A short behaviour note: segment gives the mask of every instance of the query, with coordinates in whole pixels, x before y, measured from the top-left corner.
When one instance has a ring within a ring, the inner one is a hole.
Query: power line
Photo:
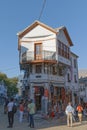
[[[42,7],[38,20],[40,20],[41,17],[45,6],[46,0],[44,0]]]
[[[17,67],[12,67],[14,68],[10,68],[0,69],[0,71],[7,71],[11,70],[20,69]]]

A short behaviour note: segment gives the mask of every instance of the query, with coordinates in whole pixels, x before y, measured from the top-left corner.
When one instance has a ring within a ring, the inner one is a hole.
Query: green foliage
[[[7,87],[7,94],[8,96],[12,96],[18,93],[18,88],[15,86],[17,86],[18,78],[17,77],[9,78],[5,75],[7,74],[0,73],[0,82],[2,82],[2,80]]]
[[[6,78],[7,80],[7,78],[6,74],[4,74],[0,72],[0,83],[3,79],[4,82]]]
[[[7,90],[9,96],[12,96],[18,93],[18,88],[16,87],[17,85],[18,79],[16,78],[11,78],[7,79],[9,80],[8,92]]]

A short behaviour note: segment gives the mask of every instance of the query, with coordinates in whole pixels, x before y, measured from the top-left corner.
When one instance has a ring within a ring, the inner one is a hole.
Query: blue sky
[[[34,21],[39,19],[40,14],[44,0],[0,0],[0,72],[2,72],[6,74],[9,78],[12,77],[17,76],[20,74],[19,63],[19,55],[17,47],[18,49],[17,33],[33,23]],[[62,26],[66,26],[67,29],[74,45],[71,49],[73,52],[79,56],[78,61],[78,68],[81,69],[87,69],[87,57],[86,59],[87,53],[87,0],[46,0],[45,6],[43,12],[41,16],[40,21],[54,28]]]

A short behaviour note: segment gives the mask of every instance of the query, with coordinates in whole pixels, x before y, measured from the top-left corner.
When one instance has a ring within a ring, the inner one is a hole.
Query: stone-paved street
[[[66,122],[66,117],[63,117],[59,119],[47,120],[45,120],[41,118],[36,118],[35,116],[35,128],[30,128],[28,127],[28,123],[26,119],[24,119],[22,123],[19,123],[18,118],[18,114],[19,113],[15,114],[15,119],[13,128],[7,128],[8,125],[7,114],[3,114],[3,108],[4,107],[0,106],[0,130],[11,130],[9,129],[16,130],[31,130],[29,129],[34,130],[73,130],[71,129],[76,130],[87,130],[87,119],[85,119],[82,123],[81,125],[79,122],[77,122],[73,123],[73,127],[67,127]]]

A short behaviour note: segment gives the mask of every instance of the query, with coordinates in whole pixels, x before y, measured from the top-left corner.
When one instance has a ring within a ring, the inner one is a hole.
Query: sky
[[[17,33],[29,26],[36,20],[38,20],[43,23],[53,28],[56,28],[61,26],[65,26],[67,29],[74,46],[71,47],[71,51],[75,53],[75,54],[79,56],[78,61],[78,69],[87,69],[87,57],[86,59],[87,53],[87,0],[0,0],[0,72],[5,73],[9,79],[10,78],[20,75],[22,73],[20,70],[19,61],[18,42]],[[43,10],[43,11],[40,10],[44,9]]]

